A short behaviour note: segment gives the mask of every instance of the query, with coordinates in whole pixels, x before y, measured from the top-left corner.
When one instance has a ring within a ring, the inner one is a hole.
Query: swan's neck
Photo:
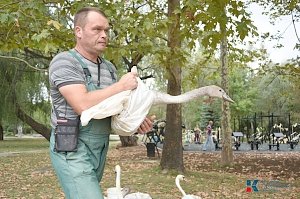
[[[176,185],[184,197],[185,195],[186,197],[186,193],[185,192],[180,185],[180,181],[177,177],[176,179]]]
[[[159,92],[156,92],[155,91],[153,104],[175,104],[184,103],[194,99],[201,96],[208,95],[208,86],[205,86],[185,93],[177,96],[173,96],[168,94]]]
[[[116,186],[117,190],[121,192],[121,181],[120,183],[121,179],[121,173],[122,172],[118,171],[116,173]]]

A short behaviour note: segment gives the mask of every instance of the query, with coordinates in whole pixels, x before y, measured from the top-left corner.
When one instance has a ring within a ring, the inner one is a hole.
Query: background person
[[[201,135],[200,134],[201,132],[199,128],[198,127],[198,126],[194,128],[194,143],[196,144],[200,144],[200,137]]]
[[[205,141],[202,149],[205,151],[207,150],[209,151],[213,151],[215,148],[212,137],[212,129],[213,121],[209,121],[207,126],[206,129],[206,139]]]

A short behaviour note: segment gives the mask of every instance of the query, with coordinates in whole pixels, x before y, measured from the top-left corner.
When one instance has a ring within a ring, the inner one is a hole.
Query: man
[[[124,75],[116,83],[116,68],[108,61],[99,57],[104,51],[108,42],[109,21],[103,12],[95,8],[89,7],[82,9],[77,12],[74,18],[74,31],[76,39],[76,46],[68,52],[63,52],[56,55],[50,64],[49,72],[50,90],[52,101],[52,106],[51,123],[52,129],[50,143],[50,155],[52,163],[64,192],[67,199],[102,199],[103,195],[99,183],[102,177],[108,148],[110,130],[110,118],[106,118],[102,120],[91,120],[88,125],[84,127],[80,126],[78,138],[77,151],[67,152],[57,152],[56,147],[54,134],[58,118],[63,118],[67,120],[74,120],[85,110],[97,104],[107,98],[122,91],[134,89],[137,87],[136,74],[131,72]],[[139,133],[146,133],[152,129],[152,123],[147,117],[138,130]]]

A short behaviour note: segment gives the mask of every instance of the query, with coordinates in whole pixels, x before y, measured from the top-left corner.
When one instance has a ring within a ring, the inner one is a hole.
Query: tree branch
[[[28,53],[34,56],[34,57],[41,58],[51,61],[52,59],[52,57],[47,57],[37,53],[32,50],[31,50],[27,47],[25,47],[24,50],[25,53]]]
[[[30,64],[25,60],[17,57],[8,56],[4,56],[0,55],[0,58],[11,59],[17,60],[23,62],[29,67],[35,70],[42,71],[42,72],[46,72],[48,70],[46,69],[42,69],[35,67]]]

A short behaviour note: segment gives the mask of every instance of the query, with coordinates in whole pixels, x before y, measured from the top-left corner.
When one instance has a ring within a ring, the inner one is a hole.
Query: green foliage
[[[0,76],[1,82],[0,95],[5,97],[0,98],[1,107],[0,112],[0,120],[1,120],[14,126],[18,121],[15,112],[16,106],[16,101],[21,107],[24,110],[30,115],[37,114],[36,120],[44,123],[48,123],[48,114],[50,110],[50,105],[48,95],[46,92],[47,90],[48,80],[46,72],[35,71],[27,68],[26,64],[15,60],[0,58]],[[39,64],[33,59],[29,62],[33,65]],[[15,56],[21,55],[17,53],[12,54]]]
[[[205,130],[207,125],[210,120],[214,122],[214,127],[220,127],[221,125],[221,105],[220,101],[215,101],[211,103],[204,103],[200,105],[201,114],[200,117],[199,121],[201,129]]]
[[[66,50],[74,46],[73,23],[73,15],[80,8],[86,6],[95,6],[105,11],[109,18],[111,27],[110,44],[104,56],[117,64],[120,75],[127,71],[128,67],[124,62],[124,58],[133,62],[138,56],[143,57],[136,63],[142,74],[155,76],[154,89],[166,90],[167,81],[166,64],[170,59],[182,66],[182,91],[185,92],[194,88],[210,84],[220,85],[220,77],[219,60],[215,59],[222,36],[219,29],[226,27],[227,31],[230,74],[230,95],[237,102],[231,105],[233,116],[243,115],[256,110],[255,106],[266,110],[266,98],[257,100],[258,91],[265,91],[265,83],[258,82],[264,78],[253,78],[257,75],[250,69],[245,69],[247,64],[255,59],[268,60],[264,48],[256,51],[237,48],[241,44],[245,46],[244,40],[248,36],[258,37],[256,30],[252,23],[250,14],[246,10],[248,1],[222,0],[195,1],[191,0],[182,1],[180,7],[174,11],[180,15],[181,32],[177,35],[183,47],[175,50],[172,58],[168,43],[168,26],[174,22],[167,15],[167,1],[146,1],[142,0],[124,1],[65,1],[61,0],[51,1],[17,1],[9,0],[0,2],[0,36],[4,39],[0,41],[0,50],[2,54],[17,52],[14,56],[27,60],[34,66],[47,69],[49,61],[57,52]],[[12,90],[16,89],[18,94],[17,99],[28,112],[45,121],[50,108],[47,95],[48,81],[47,75],[42,72],[34,72],[21,62],[1,58],[1,87],[0,92],[2,97],[0,101],[1,105],[0,113],[1,117],[10,118],[14,115],[10,112],[15,109],[11,99]],[[290,75],[285,81],[294,86],[284,87],[286,93],[282,95],[282,99],[286,98],[290,103],[276,102],[276,104],[286,104],[279,107],[275,107],[291,111],[299,106],[298,93],[299,78],[292,78],[292,75],[299,75],[299,68],[296,63],[297,59],[282,65],[273,66],[266,61],[264,65],[260,66],[260,75],[264,76],[271,71],[276,71],[278,75]],[[292,11],[298,15],[297,0],[292,0],[284,4],[274,0],[269,1],[262,0],[258,1],[273,8],[270,12],[272,17],[288,14]],[[184,106],[184,116],[190,120],[193,125],[200,120],[201,110],[196,106],[203,101],[198,101]],[[10,77],[14,80],[12,84],[8,84],[4,77]],[[268,87],[278,87],[280,83]],[[224,7],[226,11],[227,17],[224,16]],[[196,116],[191,117],[196,109]],[[161,108],[157,112],[162,113]]]
[[[260,95],[257,98],[258,103],[258,107],[264,107],[264,110],[275,113],[276,114],[285,114],[293,110],[289,108],[292,107],[291,100],[295,94],[291,92],[293,86],[288,79],[272,74],[268,74],[268,75],[261,77],[263,76],[258,76],[256,80],[257,81]],[[257,112],[260,109],[256,109]]]
[[[256,98],[259,94],[257,88],[253,86],[253,84],[252,79],[251,81],[252,75],[248,68],[243,68],[237,69],[237,68],[233,70],[232,69],[230,76],[230,95],[235,102],[231,107],[231,112],[233,117],[241,116],[249,114],[249,112],[253,112],[254,111],[255,103],[254,103]]]

